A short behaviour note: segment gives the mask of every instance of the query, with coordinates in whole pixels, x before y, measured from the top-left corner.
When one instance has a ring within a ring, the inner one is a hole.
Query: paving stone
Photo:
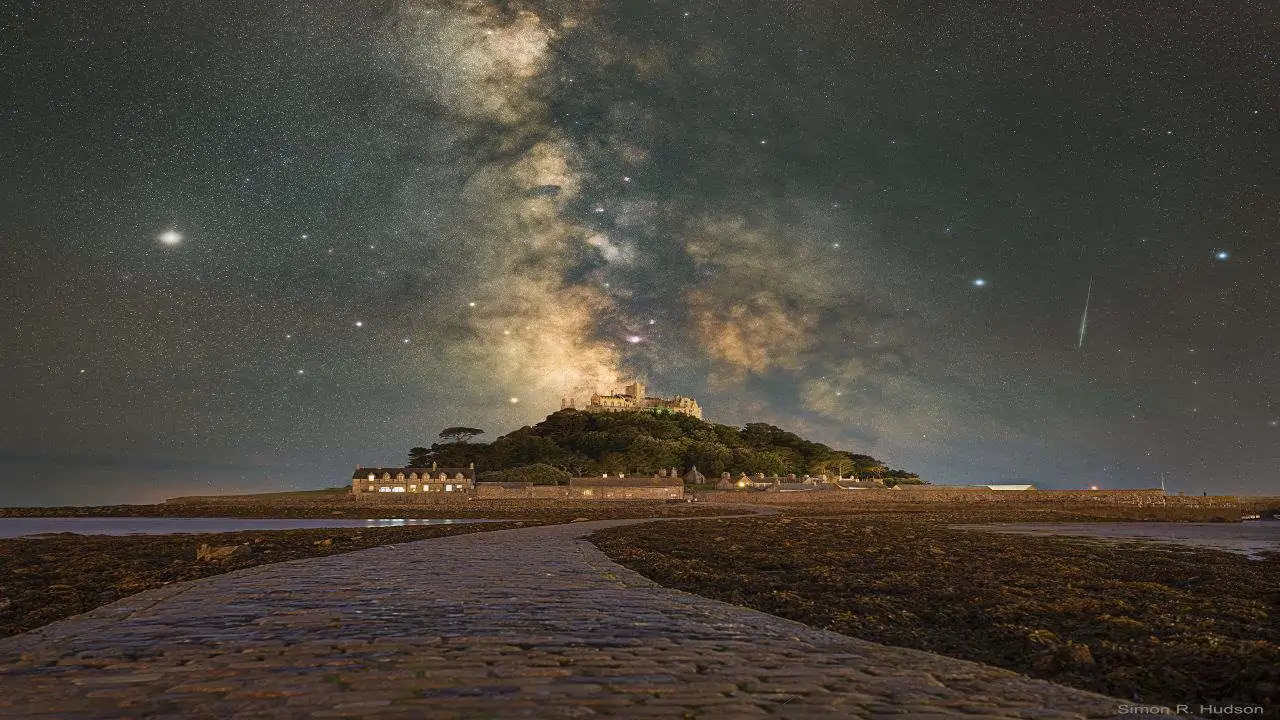
[[[580,537],[598,529],[637,521],[600,521],[448,537],[259,567],[150,591],[0,643],[0,718],[159,718],[463,718],[686,717],[727,718],[988,717],[1116,718],[1121,701],[1048,683],[999,669],[921,652],[877,645],[659,586],[614,563]]]

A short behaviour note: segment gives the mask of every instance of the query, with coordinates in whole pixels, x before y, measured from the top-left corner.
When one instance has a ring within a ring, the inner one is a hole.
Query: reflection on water
[[[246,518],[165,518],[143,517],[41,518],[0,518],[0,538],[9,538],[62,533],[74,533],[84,535],[113,535],[235,532],[249,530],[276,530],[342,528],[369,528],[477,523],[497,521],[473,519],[276,519]]]
[[[976,525],[955,525],[951,528],[1001,533],[1084,537],[1110,540],[1158,542],[1239,553],[1258,560],[1270,553],[1280,553],[1280,522],[1260,521],[1240,523],[1181,523],[1159,522],[1073,523],[1000,523]]]

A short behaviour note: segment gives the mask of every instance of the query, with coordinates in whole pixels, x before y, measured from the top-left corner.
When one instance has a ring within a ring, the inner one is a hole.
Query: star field
[[[52,4],[29,0],[5,10],[0,180],[3,187],[0,358],[8,390],[0,401],[0,487],[7,504],[149,501],[184,493],[322,487],[345,483],[350,466],[393,463],[449,425],[484,427],[491,439],[636,372],[658,393],[694,395],[717,423],[771,422],[821,442],[873,455],[936,482],[1021,480],[1049,487],[1168,487],[1171,491],[1280,494],[1280,235],[1278,10],[1256,2],[1111,9],[1080,1],[1052,4],[761,3],[343,2]]]

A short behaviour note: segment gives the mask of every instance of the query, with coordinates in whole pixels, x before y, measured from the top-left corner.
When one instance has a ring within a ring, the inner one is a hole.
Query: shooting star
[[[1088,315],[1089,306],[1091,298],[1092,284],[1092,276],[1089,282],[1086,300],[1080,322],[1077,346],[1077,350],[1081,350],[1087,329]]]

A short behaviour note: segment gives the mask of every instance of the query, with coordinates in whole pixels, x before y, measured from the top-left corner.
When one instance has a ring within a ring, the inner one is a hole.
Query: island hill
[[[532,426],[526,426],[487,443],[473,441],[483,430],[456,426],[440,433],[445,442],[410,449],[408,466],[393,468],[356,468],[351,486],[355,493],[421,493],[472,491],[479,497],[502,497],[535,487],[564,486],[563,491],[534,491],[531,496],[613,499],[682,497],[685,487],[701,489],[819,489],[824,485],[833,490],[835,484],[883,487],[922,483],[917,474],[892,468],[870,456],[832,448],[762,422],[737,427],[707,422],[689,413],[660,408],[598,412],[565,408]]]

